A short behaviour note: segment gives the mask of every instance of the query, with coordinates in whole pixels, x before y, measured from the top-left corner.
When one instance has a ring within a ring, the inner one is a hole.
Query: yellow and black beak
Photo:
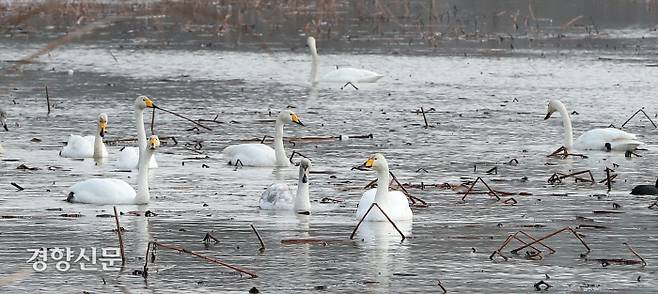
[[[147,98],[146,97],[144,101],[146,106],[146,107],[151,108],[156,108],[156,107],[151,99]]]
[[[550,118],[553,112],[548,112],[545,117],[544,120],[546,120]]]
[[[100,121],[99,124],[99,135],[103,138],[107,131],[107,122],[105,121]]]
[[[372,168],[374,163],[374,158],[371,157],[362,165],[367,168]]]
[[[151,137],[149,141],[149,148],[153,150],[156,149],[159,144],[159,142],[157,138],[153,137]]]
[[[304,126],[304,125],[301,120],[296,114],[292,113],[291,116],[291,118],[292,122],[293,122],[302,126]]]
[[[372,168],[374,162],[374,158],[368,158],[368,160],[362,164],[357,166],[355,166],[351,169],[353,170],[355,169],[358,170],[366,170]]]

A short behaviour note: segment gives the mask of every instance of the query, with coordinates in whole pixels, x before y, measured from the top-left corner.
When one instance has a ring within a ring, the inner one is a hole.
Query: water
[[[642,106],[653,119],[658,111],[652,106],[656,67],[648,67],[654,56],[632,52],[576,50],[568,53],[542,54],[541,50],[471,55],[357,55],[339,51],[321,54],[322,72],[340,64],[369,69],[386,75],[375,85],[357,84],[358,90],[331,83],[309,90],[310,57],[303,52],[196,50],[185,48],[121,48],[88,41],[58,48],[18,71],[6,70],[16,60],[43,47],[43,41],[0,43],[3,55],[2,106],[9,113],[10,132],[2,132],[4,189],[0,196],[0,256],[3,272],[10,276],[0,281],[3,292],[127,292],[131,293],[246,292],[253,286],[265,293],[313,292],[324,289],[338,293],[436,292],[439,280],[449,292],[532,293],[535,283],[544,279],[556,292],[655,292],[657,222],[655,210],[647,209],[655,197],[628,195],[633,185],[655,183],[656,131],[644,117],[636,117],[625,128],[639,135],[648,150],[639,152],[643,157],[626,158],[620,153],[588,153],[589,158],[554,159],[545,157],[562,144],[562,126],[559,116],[543,121],[549,99],[560,98],[573,114],[575,136],[593,127],[619,126]],[[61,158],[56,155],[69,133],[92,134],[99,111],[109,113],[108,140],[134,137],[131,101],[139,94],[150,95],[158,105],[194,118],[216,119],[222,123],[205,122],[213,131],[188,130],[194,125],[159,111],[154,128],[159,136],[176,136],[178,145],[167,139],[157,156],[160,167],[151,175],[151,204],[140,206],[117,206],[121,212],[138,211],[140,216],[122,215],[128,262],[123,272],[79,271],[59,272],[51,267],[44,273],[34,272],[26,261],[32,254],[26,250],[44,247],[100,248],[117,246],[114,219],[96,216],[111,213],[112,207],[66,203],[66,189],[79,180],[102,175],[132,181],[136,174],[118,171],[112,164],[122,144],[109,146],[111,159],[103,165]],[[325,140],[294,140],[285,144],[288,154],[293,150],[312,158],[311,193],[313,213],[309,216],[258,211],[258,195],[273,181],[296,183],[297,169],[235,169],[224,164],[220,152],[225,146],[273,134],[272,114],[291,106],[306,126],[285,126],[286,137],[357,135],[373,134],[373,139]],[[506,205],[482,194],[469,195],[463,203],[458,192],[434,187],[409,188],[410,193],[427,201],[428,208],[414,208],[414,224],[399,224],[409,238],[402,242],[389,224],[362,226],[353,242],[348,239],[356,223],[353,216],[364,186],[375,177],[374,173],[350,170],[375,152],[384,152],[396,176],[404,183],[421,184],[459,183],[481,177],[496,190],[513,192],[518,204]],[[575,228],[582,224],[597,224],[602,228],[578,228],[592,250],[588,258],[635,258],[622,243],[627,241],[645,258],[649,265],[608,265],[579,257],[585,250],[574,237],[564,232],[545,243],[558,251],[536,262],[503,250],[509,261],[488,259],[509,234],[521,230],[538,237],[567,226]],[[255,272],[259,277],[252,280],[191,256],[160,249],[147,281],[132,271],[142,269],[148,240],[177,245]],[[609,194],[604,184],[574,183],[572,179],[555,186],[546,182],[553,173],[591,170],[597,182],[605,178],[604,168],[613,168],[618,177]],[[307,238],[326,240],[327,244],[283,244],[281,240]],[[263,253],[249,225],[257,227],[267,248]],[[210,231],[221,242],[205,246],[201,240]],[[47,116],[44,84],[55,107]],[[344,200],[339,205],[318,203],[323,196]],[[435,109],[427,113],[428,129],[417,109]],[[620,213],[594,213],[613,209],[613,203],[621,205]],[[41,169],[33,171],[16,169],[20,164]],[[62,213],[80,213],[80,217],[61,217]],[[11,181],[26,189],[14,192]],[[496,165],[499,174],[485,174]],[[145,210],[158,214],[144,218]],[[517,158],[519,165],[504,164]]]

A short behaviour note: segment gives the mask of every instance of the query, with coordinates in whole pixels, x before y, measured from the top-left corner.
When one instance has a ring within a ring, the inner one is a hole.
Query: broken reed
[[[261,252],[265,250],[265,245],[259,233],[253,224],[250,225],[253,231],[256,235],[260,244],[261,248],[260,246],[259,252],[260,250]]]
[[[122,234],[122,229],[120,225],[119,218],[119,214],[118,214],[116,206],[113,206],[115,222],[116,224],[116,228],[119,242],[121,258],[122,258],[122,265],[124,265],[126,261],[124,245]]]
[[[45,91],[47,103],[47,114],[50,114],[51,112],[51,107],[50,100],[49,96],[48,87],[49,86],[45,85]]]
[[[206,256],[196,252],[192,251],[180,246],[164,244],[156,241],[150,241],[147,246],[145,258],[145,263],[143,269],[141,273],[142,277],[146,280],[148,276],[148,268],[149,260],[154,263],[156,256],[155,251],[158,247],[167,249],[194,256],[212,263],[220,265],[226,267],[242,274],[246,274],[251,278],[255,278],[259,276],[252,272],[237,266],[232,265],[213,257]]]
[[[358,229],[362,223],[368,215],[372,209],[373,207],[377,207],[382,213],[385,217],[393,226],[400,235],[401,237],[401,241],[404,241],[406,238],[404,234],[402,232],[397,226],[394,222],[384,211],[376,202],[373,202],[369,208],[364,215],[357,224],[352,233],[350,236],[350,239],[353,239]]]
[[[508,236],[499,247],[491,254],[489,258],[493,260],[496,254],[504,258],[503,259],[507,260],[509,259],[500,252],[510,244],[512,240],[516,240],[523,244],[522,246],[514,249],[509,252],[516,254],[521,250],[528,247],[532,248],[536,253],[528,256],[531,257],[537,257],[542,258],[540,254],[542,250],[540,250],[533,245],[538,244],[548,249],[551,255],[557,251],[549,247],[542,242],[563,232],[568,231],[572,233],[574,237],[578,239],[581,243],[588,251],[583,255],[587,255],[591,250],[587,244],[578,234],[575,230],[570,227],[565,227],[563,228],[548,234],[539,238],[535,238],[528,234],[522,231],[518,231],[515,233]],[[521,234],[531,240],[529,243],[517,237]]]
[[[650,121],[654,128],[658,128],[658,127],[650,117],[644,110],[644,107],[642,107],[632,115],[622,124],[620,128],[624,128],[627,123],[634,118],[637,114],[641,113]]]

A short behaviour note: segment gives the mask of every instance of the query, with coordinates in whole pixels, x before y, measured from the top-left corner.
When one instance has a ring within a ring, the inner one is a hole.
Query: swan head
[[[105,133],[106,135],[107,129],[108,117],[106,113],[102,113],[99,115],[98,122],[98,129],[100,137],[104,137]]]
[[[160,141],[157,135],[153,135],[149,137],[147,149],[155,151],[160,147]]]
[[[278,119],[280,122],[287,123],[294,123],[299,125],[304,126],[304,125],[300,118],[292,111],[288,110],[284,110],[279,114]]]
[[[383,154],[377,153],[370,156],[365,163],[362,164],[362,167],[369,169],[372,169],[376,171],[387,171],[388,169],[388,164]]]
[[[155,106],[153,102],[149,97],[143,95],[138,97],[137,97],[134,105],[136,109],[142,110],[146,108],[154,108]]]
[[[8,130],[7,121],[7,115],[5,111],[4,110],[0,110],[0,125],[1,123],[5,131],[10,131]]]
[[[309,174],[311,165],[311,161],[310,160],[306,158],[302,158],[302,159],[299,166],[299,174],[301,181],[301,183],[306,184],[308,183]]]
[[[559,100],[550,100],[548,106],[547,113],[544,119],[545,120],[549,119],[553,113],[557,111],[561,108],[562,104]]]

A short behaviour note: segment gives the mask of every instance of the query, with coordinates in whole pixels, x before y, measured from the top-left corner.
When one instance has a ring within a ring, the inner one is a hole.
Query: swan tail
[[[65,200],[66,201],[71,203],[75,202],[73,201],[74,199],[74,194],[75,196],[74,192],[70,192]]]
[[[641,145],[643,144],[643,143],[637,140],[627,139],[622,139],[618,140],[615,140],[611,142],[610,143],[613,150],[632,151],[636,149]]]

